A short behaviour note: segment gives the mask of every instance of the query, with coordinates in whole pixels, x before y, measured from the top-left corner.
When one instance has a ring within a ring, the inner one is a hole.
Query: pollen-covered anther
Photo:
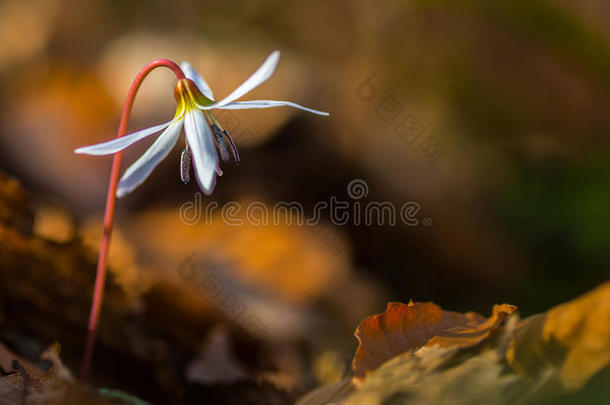
[[[236,164],[239,164],[240,160],[239,154],[236,146],[231,137],[226,130],[223,130],[223,133],[228,140]]]
[[[180,173],[181,179],[185,185],[190,182],[190,168],[192,156],[190,150],[186,148],[181,152]]]
[[[213,135],[219,152],[221,157],[222,161],[227,162],[230,158],[225,141],[224,136],[224,132],[217,124],[211,124],[211,130]]]

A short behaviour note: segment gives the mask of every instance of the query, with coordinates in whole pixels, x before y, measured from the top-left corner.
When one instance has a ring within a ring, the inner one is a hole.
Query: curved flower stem
[[[116,196],[122,159],[122,151],[114,154],[106,202],[103,233],[100,245],[92,304],[89,319],[85,351],[80,374],[81,381],[85,381],[90,368],[103,299],[107,269],[106,265],[113,225]],[[122,113],[118,131],[117,138],[125,136],[128,121],[136,94],[145,77],[153,70],[158,67],[165,67],[171,69],[179,80],[185,79],[185,75],[177,64],[167,59],[158,59],[147,64],[134,80],[129,91]]]

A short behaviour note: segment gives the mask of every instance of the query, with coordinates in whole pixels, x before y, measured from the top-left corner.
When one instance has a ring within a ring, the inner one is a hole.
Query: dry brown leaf
[[[360,343],[353,361],[353,366],[356,382],[361,383],[368,373],[376,369],[383,363],[396,356],[423,346],[464,347],[475,345],[488,337],[493,330],[499,327],[506,317],[515,311],[516,307],[504,304],[494,306],[492,317],[488,319],[474,312],[460,313],[443,310],[434,303],[412,303],[406,304],[390,302],[384,313],[366,318],[358,327],[355,334]]]
[[[610,282],[574,300],[520,321],[517,316],[507,317],[517,309],[513,306],[504,304],[494,306],[492,317],[486,319],[474,313],[460,314],[443,310],[431,303],[405,305],[391,302],[385,312],[365,319],[356,331],[360,344],[354,362],[355,376],[351,392],[342,392],[332,385],[324,386],[302,398],[303,404],[312,405],[330,404],[353,405],[442,403],[453,404],[487,403],[492,404],[534,404],[560,397],[590,403],[601,403],[599,399],[606,398],[608,390],[603,379],[610,367]],[[580,390],[592,379],[593,387]],[[379,366],[374,366],[385,357],[389,359]],[[515,372],[507,372],[507,363]],[[460,350],[475,346],[475,350]],[[392,354],[403,349],[403,354]],[[484,341],[490,344],[476,345]],[[593,380],[594,375],[603,378]],[[427,332],[435,335],[426,337]]]
[[[19,365],[25,369],[28,374],[39,376],[43,375],[45,373],[39,369],[28,361],[17,355],[11,351],[2,343],[0,343],[0,369],[6,373],[14,373],[19,372],[19,367],[16,370],[14,361],[17,361]]]
[[[0,343],[0,405],[117,405],[116,401],[104,397],[99,394],[98,390],[76,383],[69,369],[64,365],[59,356],[60,352],[60,347],[58,343],[53,344],[40,355],[41,359],[49,361],[52,365],[47,372],[9,350],[6,346]]]
[[[70,371],[64,366],[59,357],[59,344],[55,343],[42,354],[41,358],[48,360],[53,364],[47,373],[41,370],[8,351],[4,346],[0,346],[0,355],[3,360],[3,369],[5,362],[10,361],[11,365],[9,374],[0,377],[0,405],[29,404],[35,405],[50,404],[62,404],[68,390],[73,381]]]

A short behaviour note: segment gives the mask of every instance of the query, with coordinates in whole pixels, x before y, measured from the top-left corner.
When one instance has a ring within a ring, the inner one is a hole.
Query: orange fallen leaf
[[[355,382],[362,382],[368,373],[376,369],[388,360],[407,351],[413,351],[422,346],[435,346],[460,348],[476,345],[485,339],[496,329],[501,325],[505,318],[517,309],[513,305],[495,305],[492,316],[488,319],[474,312],[461,313],[443,310],[433,302],[423,303],[412,303],[406,304],[389,302],[384,313],[368,317],[359,325],[355,333],[359,342],[359,346],[354,357],[352,366],[355,374]]]

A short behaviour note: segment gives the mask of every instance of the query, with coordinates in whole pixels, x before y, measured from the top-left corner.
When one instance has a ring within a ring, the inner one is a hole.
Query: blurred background
[[[67,365],[76,371],[81,355],[111,158],[74,155],[74,148],[114,138],[127,90],[138,71],[152,59],[188,60],[206,79],[218,98],[228,94],[252,73],[273,49],[283,53],[273,78],[243,98],[288,100],[331,113],[328,119],[288,108],[218,112],[217,117],[236,141],[242,163],[225,163],[214,194],[200,199],[200,212],[212,204],[259,202],[269,207],[281,201],[299,202],[310,217],[318,201],[351,200],[347,184],[358,178],[368,190],[358,202],[388,202],[397,207],[412,201],[420,207],[417,224],[335,224],[326,210],[316,226],[225,224],[217,213],[193,225],[180,220],[180,206],[198,201],[196,181],[184,186],[179,178],[180,145],[139,188],[118,202],[111,259],[111,277],[92,378],[96,384],[119,387],[156,403],[233,395],[222,390],[237,380],[243,392],[264,390],[268,403],[290,401],[304,391],[346,374],[356,345],[352,333],[363,317],[384,311],[386,301],[433,301],[450,310],[474,310],[488,316],[494,303],[507,302],[518,306],[522,315],[538,313],[585,292],[609,278],[610,250],[610,114],[610,4],[603,1],[531,0],[525,3],[506,0],[323,1],[147,1],[1,0],[0,9],[0,171],[19,182],[25,196],[10,207],[25,218],[18,228],[25,238],[2,238],[0,336],[20,350],[33,352],[58,339]],[[174,114],[173,74],[160,68],[149,76],[138,95],[128,128],[135,130],[168,120]],[[145,150],[152,138],[126,150],[124,168]]]

